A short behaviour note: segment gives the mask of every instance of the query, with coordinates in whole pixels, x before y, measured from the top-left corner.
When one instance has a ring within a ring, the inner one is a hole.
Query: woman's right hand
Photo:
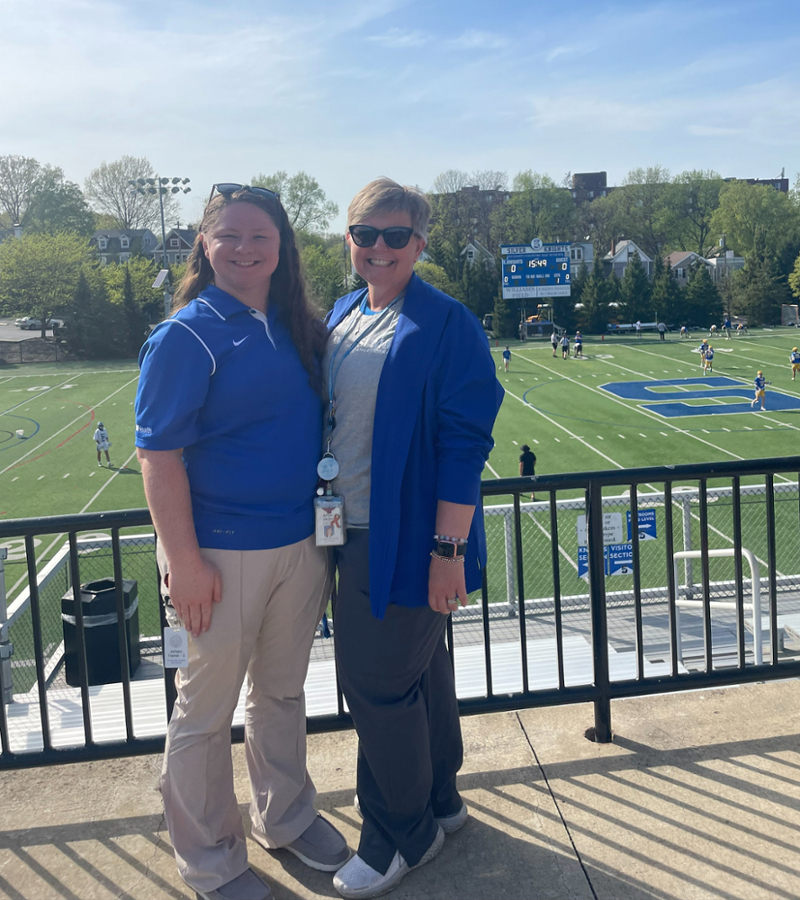
[[[195,638],[210,628],[213,605],[221,600],[221,577],[219,571],[212,565],[201,558],[199,562],[189,565],[175,565],[170,561],[168,588],[171,603],[187,631]]]

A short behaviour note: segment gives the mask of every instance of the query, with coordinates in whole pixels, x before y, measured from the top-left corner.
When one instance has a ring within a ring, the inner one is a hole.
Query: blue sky
[[[675,174],[686,169],[713,169],[725,176],[776,177],[784,167],[792,182],[800,164],[800,5],[792,0],[604,3],[578,1],[563,6],[503,0],[425,0],[240,0],[236,3],[127,0],[0,0],[0,56],[5,74],[0,95],[0,153],[20,153],[63,168],[68,178],[80,183],[94,166],[126,154],[148,157],[161,174],[190,176],[195,190],[184,211],[192,219],[213,181],[247,181],[258,172],[305,170],[314,176],[343,212],[356,189],[380,174],[427,188],[446,169],[536,170],[560,181],[567,172],[606,170],[613,185],[633,167],[661,164]]]

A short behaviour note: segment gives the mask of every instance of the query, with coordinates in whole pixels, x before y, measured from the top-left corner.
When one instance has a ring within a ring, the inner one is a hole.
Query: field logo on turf
[[[721,414],[753,413],[751,405],[754,395],[753,384],[742,383],[732,378],[722,376],[702,377],[664,380],[615,382],[604,384],[601,388],[619,398],[639,402],[643,408],[667,418]],[[767,404],[770,411],[800,410],[800,399],[770,388],[767,393]]]

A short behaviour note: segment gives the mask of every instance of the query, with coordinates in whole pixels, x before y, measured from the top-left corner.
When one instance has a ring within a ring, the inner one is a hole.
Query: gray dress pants
[[[456,775],[462,763],[463,751],[453,672],[444,641],[446,617],[425,606],[411,608],[390,604],[383,621],[373,617],[369,594],[369,529],[349,529],[346,543],[333,551],[338,573],[338,586],[334,599],[334,636],[339,679],[358,734],[357,791],[364,820],[357,854],[371,867],[384,874],[398,849],[410,867],[418,863],[437,835],[436,818],[458,813],[463,803],[456,788]]]

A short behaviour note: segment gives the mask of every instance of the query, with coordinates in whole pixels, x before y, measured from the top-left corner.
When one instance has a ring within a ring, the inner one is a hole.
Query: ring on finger
[[[457,597],[453,597],[455,598],[448,598],[446,601],[448,606],[451,607],[457,607],[458,605],[458,601]]]

